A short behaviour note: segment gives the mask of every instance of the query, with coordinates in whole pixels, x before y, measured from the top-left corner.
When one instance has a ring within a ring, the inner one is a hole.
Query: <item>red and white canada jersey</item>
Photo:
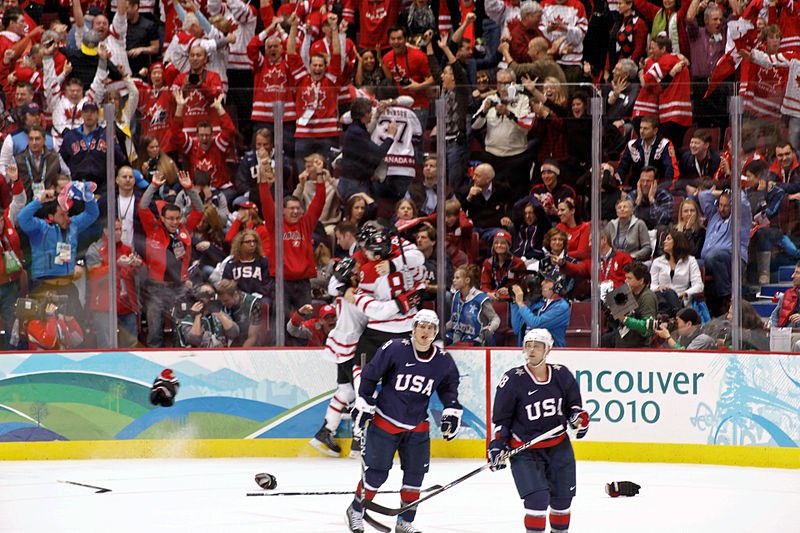
[[[397,133],[394,141],[384,159],[387,165],[387,176],[405,176],[414,177],[416,173],[414,144],[422,137],[422,129],[418,117],[411,108],[400,106],[392,106],[385,109],[379,118],[371,137],[376,144],[380,145],[388,135],[387,130],[392,121],[397,124]]]
[[[414,309],[406,313],[400,312],[393,300],[403,293],[412,290],[424,289],[425,285],[426,270],[424,266],[424,256],[413,243],[403,240],[403,254],[400,253],[400,242],[396,237],[392,239],[392,249],[389,260],[394,264],[391,273],[384,275],[377,274],[376,267],[381,261],[368,261],[362,265],[359,275],[359,286],[356,296],[356,303],[368,318],[368,327],[375,330],[396,333],[410,331],[412,318],[417,313]],[[378,305],[375,301],[391,303],[395,313],[389,316],[386,312],[392,307]],[[367,295],[370,299],[360,298]]]
[[[354,356],[358,341],[367,324],[367,318],[356,305],[349,303],[340,296],[336,300],[335,304],[337,308],[337,324],[330,332],[326,340],[322,357],[336,363],[340,363],[349,360]]]

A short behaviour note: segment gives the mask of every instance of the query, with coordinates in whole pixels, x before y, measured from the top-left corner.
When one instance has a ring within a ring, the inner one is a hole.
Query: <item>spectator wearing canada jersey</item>
[[[142,259],[122,242],[122,220],[116,219],[115,227],[117,275],[116,286],[117,313],[119,328],[119,347],[130,347],[136,345],[138,333],[137,311],[139,307],[136,289],[135,270],[143,264]],[[86,265],[88,272],[87,307],[93,315],[97,348],[106,348],[111,346],[108,324],[110,306],[108,289],[109,263],[109,248],[107,232],[106,229],[102,238],[90,246],[86,254]]]
[[[252,38],[247,46],[247,54],[252,64],[254,82],[251,120],[253,121],[253,129],[267,128],[274,133],[274,105],[281,100],[284,104],[282,127],[284,132],[284,149],[289,157],[294,154],[294,135],[297,115],[292,87],[294,83],[288,61],[280,37],[272,32],[278,27],[281,19],[275,18],[266,29]]]
[[[213,136],[213,125],[209,122],[203,121],[196,124],[196,136],[188,134],[184,128],[184,115],[188,100],[180,90],[174,90],[173,94],[177,105],[172,130],[175,146],[188,157],[190,165],[195,171],[206,171],[212,176],[211,186],[224,191],[228,204],[232,205],[236,192],[227,170],[226,160],[235,134],[235,127],[222,104],[223,95],[219,94],[212,103],[212,109],[216,112],[221,128],[220,132]]]
[[[690,76],[687,68],[688,59],[681,55],[673,53],[673,44],[666,36],[660,35],[649,44],[650,55],[639,75],[641,89],[633,109],[633,117],[658,116],[662,135],[672,141],[674,146],[681,146],[684,134],[692,122]]]
[[[312,234],[322,212],[325,201],[325,183],[323,174],[319,172],[316,176],[316,188],[314,196],[306,212],[303,208],[301,201],[293,196],[288,196],[283,199],[283,212],[284,216],[282,242],[284,253],[284,302],[277,302],[276,305],[283,305],[287,312],[291,312],[311,302],[311,289],[310,280],[317,276],[313,247]],[[275,221],[275,205],[271,189],[275,177],[269,165],[262,165],[259,170],[259,191],[264,220]],[[274,277],[276,270],[275,260],[269,263],[270,275]],[[267,252],[267,257],[276,257],[273,249]]]
[[[124,75],[132,75],[126,48],[126,43],[128,24],[127,14],[128,8],[127,0],[117,0],[117,10],[110,24],[107,16],[101,13],[95,16],[91,22],[91,29],[98,34],[100,44],[105,46],[109,54],[109,59],[119,70]],[[76,42],[83,42],[83,38],[87,30],[81,3],[72,1]]]
[[[149,72],[150,83],[138,82],[139,96],[139,111],[141,115],[141,138],[152,136],[157,138],[160,146],[165,152],[171,151],[171,137],[168,119],[174,114],[174,102],[171,92],[165,83],[164,76],[164,67],[161,62],[151,64]]]
[[[359,19],[358,27],[360,28],[358,46],[360,50],[380,48],[385,50],[388,46],[387,30],[397,23],[399,15],[402,10],[401,0],[344,0],[343,18],[350,24],[354,24],[356,11],[358,11]]]
[[[394,80],[398,87],[399,94],[411,96],[414,100],[413,109],[418,118],[423,129],[426,129],[430,104],[427,94],[427,88],[434,84],[434,79],[430,71],[427,55],[419,49],[408,46],[406,42],[407,33],[404,27],[395,25],[390,28],[387,33],[391,50],[383,56],[383,64],[392,74]]]
[[[297,52],[297,38],[299,19],[294,13],[290,18],[291,28],[287,44],[288,60],[296,89],[296,100],[297,118],[295,138],[295,165],[298,172],[304,170],[304,157],[314,152],[329,158],[331,148],[338,146],[339,141],[338,126],[338,95],[342,83],[339,33],[337,25],[331,25],[331,55],[330,60],[323,54],[313,54],[307,67]],[[330,20],[335,20],[335,14],[329,14]]]
[[[39,26],[29,32],[24,13],[18,8],[6,9],[2,20],[4,31],[0,32],[0,85],[7,96],[7,102],[13,94],[13,88],[8,78],[17,60],[30,45],[32,40],[36,40],[41,36],[43,29]]]
[[[195,45],[190,48],[188,61],[190,70],[176,76],[172,85],[173,96],[176,90],[180,90],[185,102],[183,112],[183,131],[190,135],[194,134],[199,123],[205,121],[209,121],[213,116],[211,112],[214,102],[222,93],[222,82],[218,74],[207,69],[208,55],[203,46]]]
[[[191,255],[191,233],[202,220],[203,212],[202,202],[197,192],[193,188],[192,179],[188,172],[179,171],[179,182],[190,198],[194,209],[188,216],[185,225],[181,221],[180,208],[172,204],[166,204],[161,207],[158,220],[149,207],[157,191],[165,182],[165,178],[159,174],[153,175],[153,180],[144,193],[138,208],[139,215],[146,237],[146,252],[145,263],[147,267],[148,275],[144,290],[145,296],[145,310],[148,326],[147,347],[161,347],[163,342],[164,311],[171,309],[175,302],[186,293],[185,283],[188,279],[188,271]]]
[[[582,75],[581,63],[583,52],[583,43],[588,27],[586,11],[583,4],[578,0],[542,0],[541,5],[543,11],[539,25],[539,29],[547,40],[551,43],[562,37],[566,37],[560,47],[561,57],[556,61],[562,68],[568,82],[579,82]]]

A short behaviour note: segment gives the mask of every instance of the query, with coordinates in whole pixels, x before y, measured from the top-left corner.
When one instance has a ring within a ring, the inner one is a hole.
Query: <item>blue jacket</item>
[[[706,258],[708,253],[713,250],[722,249],[733,250],[731,223],[732,214],[726,219],[721,219],[717,206],[716,198],[710,189],[699,192],[698,198],[702,213],[707,218],[706,229],[706,236],[701,254],[701,258]],[[751,206],[743,190],[741,196],[741,210],[738,228],[740,232],[740,259],[748,261],[748,250],[752,220]]]
[[[553,335],[555,347],[566,347],[566,331],[571,317],[571,307],[567,300],[560,298],[551,301],[545,306],[545,299],[540,299],[527,306],[520,306],[511,302],[511,321],[513,330],[518,336],[518,342],[521,347],[526,332],[530,329],[539,328],[547,329]]]
[[[105,191],[106,161],[106,131],[104,127],[97,127],[87,135],[83,133],[83,126],[65,132],[60,150],[60,155],[71,171],[73,180],[92,181],[97,183],[100,195]],[[128,159],[115,139],[113,150],[116,169],[123,164],[128,164]]]
[[[37,279],[48,277],[73,275],[78,247],[79,235],[97,219],[99,212],[98,205],[93,199],[86,202],[84,211],[72,218],[67,230],[63,230],[57,225],[36,217],[35,214],[43,205],[36,198],[21,210],[18,216],[18,225],[28,236],[30,243],[32,255],[32,278]],[[67,242],[71,248],[70,261],[57,265],[55,261],[57,255],[56,251],[58,244]]]

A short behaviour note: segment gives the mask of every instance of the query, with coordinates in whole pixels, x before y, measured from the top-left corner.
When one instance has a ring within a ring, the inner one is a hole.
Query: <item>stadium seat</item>
[[[572,305],[570,320],[566,333],[566,341],[568,347],[591,347],[592,317],[592,301],[575,301]]]
[[[518,344],[517,337],[511,326],[510,313],[510,305],[508,301],[492,301],[492,305],[495,311],[498,315],[500,319],[500,325],[495,333],[495,346],[517,346]]]

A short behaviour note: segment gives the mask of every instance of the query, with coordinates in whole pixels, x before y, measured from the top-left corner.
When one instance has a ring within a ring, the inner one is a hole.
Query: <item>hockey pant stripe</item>
[[[545,490],[541,490],[528,495],[524,498],[525,514],[524,523],[527,533],[540,533],[545,531],[547,520],[547,509],[549,505],[549,492]]]
[[[571,504],[571,498],[552,498],[550,504],[550,513],[549,517],[551,529],[556,532],[565,532],[569,529],[571,514],[570,506]]]
[[[400,493],[402,506],[419,500],[420,496],[420,492],[424,476],[424,473],[403,472],[403,482]],[[413,522],[416,516],[417,508],[415,507],[400,514],[400,517],[407,522]]]
[[[363,497],[368,500],[373,500],[377,492],[386,480],[390,472],[371,469],[368,466],[364,474],[364,485],[360,481],[357,487],[356,494],[353,505],[354,510],[358,512],[362,512],[362,506],[360,500]]]

